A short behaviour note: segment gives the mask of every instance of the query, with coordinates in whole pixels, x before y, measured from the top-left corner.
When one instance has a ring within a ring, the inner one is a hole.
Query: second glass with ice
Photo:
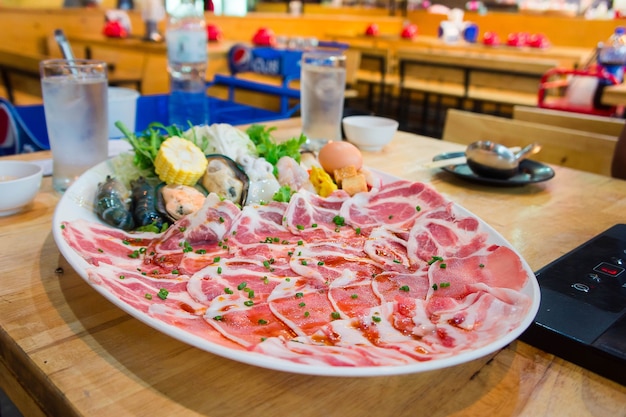
[[[53,188],[62,193],[84,172],[91,167],[107,159],[108,151],[107,67],[105,62],[92,60],[58,60],[43,60],[40,65],[41,80],[46,123],[53,160]]]
[[[331,50],[320,50],[303,53],[301,63],[301,114],[304,134],[307,138],[306,148],[317,151],[329,141],[341,140],[341,123],[343,112],[346,77],[346,57],[341,51]]]

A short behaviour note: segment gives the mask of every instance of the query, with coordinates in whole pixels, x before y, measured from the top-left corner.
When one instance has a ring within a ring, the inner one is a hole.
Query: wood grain
[[[515,106],[513,110],[513,119],[531,122],[596,133],[618,137],[624,128],[625,120],[620,118],[592,115],[563,111],[535,107],[519,106]]]
[[[59,196],[52,191],[50,178],[44,178],[42,189],[26,212],[0,219],[1,280],[0,293],[0,357],[5,366],[0,368],[0,386],[5,390],[18,381],[46,414],[53,416],[284,416],[288,415],[345,417],[370,415],[395,417],[424,415],[435,416],[625,416],[626,388],[518,341],[487,357],[445,369],[425,373],[368,378],[336,378],[299,375],[268,370],[227,360],[191,347],[158,332],[136,320],[109,303],[73,271],[60,254],[51,233],[51,219]],[[391,143],[379,153],[364,152],[365,164],[408,179],[430,182],[436,189],[484,219],[514,245],[535,270],[612,225],[623,220],[626,209],[626,182],[557,166],[554,180],[525,187],[499,188],[467,183],[438,170],[422,167],[440,152],[463,150],[463,145],[398,132]],[[277,137],[289,137],[300,133],[299,118],[274,123]],[[22,155],[18,158],[39,158],[47,154]]]
[[[468,112],[454,109],[449,109],[443,134],[443,140],[467,144],[477,141],[491,141],[502,144],[508,147],[517,146],[524,146],[536,142],[542,145],[541,152],[532,157],[536,160],[605,175],[610,175],[611,163],[618,137],[613,136],[543,124]]]

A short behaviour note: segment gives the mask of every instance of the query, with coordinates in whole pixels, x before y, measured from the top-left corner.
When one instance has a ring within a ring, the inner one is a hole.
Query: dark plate
[[[505,179],[490,178],[476,175],[469,167],[466,163],[446,166],[442,167],[443,170],[456,176],[473,182],[492,185],[505,186],[518,186],[545,181],[554,177],[555,173],[552,168],[537,161],[527,159],[520,162],[520,172],[511,178]],[[450,152],[440,154],[434,157],[432,161],[437,161],[464,156],[464,152]]]

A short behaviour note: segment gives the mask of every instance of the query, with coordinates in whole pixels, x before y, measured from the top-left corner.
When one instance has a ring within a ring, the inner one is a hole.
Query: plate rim
[[[89,278],[87,269],[93,267],[68,245],[62,235],[62,222],[83,219],[100,222],[94,212],[87,208],[92,207],[97,183],[113,171],[112,158],[99,164],[85,172],[63,195],[56,206],[52,221],[53,237],[58,248],[63,256],[81,278],[107,300],[137,320],[170,337],[206,352],[245,364],[272,370],[304,375],[342,377],[366,377],[415,374],[454,366],[484,357],[499,350],[515,340],[531,325],[538,311],[540,302],[540,291],[538,282],[534,273],[524,258],[503,236],[487,223],[473,213],[446,197],[460,212],[475,217],[496,242],[513,250],[520,259],[528,277],[527,283],[521,291],[530,297],[531,301],[527,314],[517,327],[502,337],[476,349],[447,357],[401,365],[367,366],[362,367],[330,366],[296,363],[291,361],[241,349],[235,349],[215,343],[161,321],[142,312],[123,302],[103,287],[92,282]],[[402,179],[395,176],[370,168],[384,182]]]
[[[469,175],[456,171],[454,168],[462,166],[467,166],[467,163],[453,164],[441,167],[441,169],[455,176],[472,182],[491,185],[506,186],[522,186],[530,184],[534,184],[547,181],[553,178],[556,174],[553,168],[541,162],[531,159],[525,159],[520,162],[520,165],[529,164],[533,164],[539,167],[549,170],[549,175],[536,179],[523,180],[503,179],[483,177],[476,174]],[[453,158],[460,157],[466,154],[462,151],[456,151],[454,152],[445,152],[434,156],[432,161],[442,161]]]

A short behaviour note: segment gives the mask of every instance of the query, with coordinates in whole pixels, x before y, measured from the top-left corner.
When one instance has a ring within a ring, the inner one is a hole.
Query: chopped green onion
[[[345,225],[345,219],[342,217],[338,215],[335,215],[333,219],[333,223],[337,225],[337,226],[341,226]]]

